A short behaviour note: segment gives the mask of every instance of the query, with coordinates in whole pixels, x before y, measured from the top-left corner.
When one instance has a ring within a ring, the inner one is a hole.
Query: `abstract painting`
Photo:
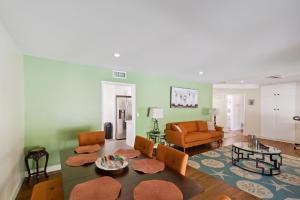
[[[173,108],[198,108],[198,90],[185,88],[175,87],[171,87],[171,92],[170,107]]]

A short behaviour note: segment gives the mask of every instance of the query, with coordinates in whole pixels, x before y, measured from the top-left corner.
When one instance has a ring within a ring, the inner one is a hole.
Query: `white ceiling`
[[[228,0],[224,1],[212,0],[118,0],[8,0],[0,0],[0,20],[14,38],[25,54],[95,65],[99,66],[128,71],[132,70],[158,74],[168,74],[179,78],[214,83],[237,83],[241,80],[245,80],[245,83],[257,83],[264,84],[274,82],[263,77],[280,74],[286,77],[280,81],[300,80],[300,0]],[[113,56],[113,52],[119,52],[122,56],[118,59]],[[198,71],[203,71],[205,75],[199,76]]]

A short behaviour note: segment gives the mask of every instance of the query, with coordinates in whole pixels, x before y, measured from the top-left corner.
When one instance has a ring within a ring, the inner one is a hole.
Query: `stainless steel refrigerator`
[[[126,139],[126,121],[132,120],[132,101],[131,96],[116,96],[116,137],[114,138],[119,139]]]

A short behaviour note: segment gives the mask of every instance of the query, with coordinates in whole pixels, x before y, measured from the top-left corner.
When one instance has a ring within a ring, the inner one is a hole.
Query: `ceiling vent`
[[[112,71],[113,75],[112,73],[113,77],[113,78],[124,79],[126,79],[127,78],[126,73],[127,72],[122,71],[118,71],[114,70]]]
[[[266,77],[266,78],[271,79],[279,79],[284,78],[280,75],[274,75],[270,76]]]

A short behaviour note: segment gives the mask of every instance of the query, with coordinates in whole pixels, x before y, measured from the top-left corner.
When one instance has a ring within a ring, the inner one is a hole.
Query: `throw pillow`
[[[181,133],[187,134],[187,129],[186,131],[185,127],[182,126],[177,124],[173,124],[172,126],[172,130],[177,131]]]
[[[208,130],[208,126],[206,121],[200,121],[196,122],[198,123],[198,131],[199,131],[202,132],[200,131],[207,132]]]
[[[207,122],[208,130],[211,131],[215,131],[216,129],[215,130],[215,126],[214,122]]]
[[[174,130],[180,132],[182,132],[182,130],[178,125],[174,125],[173,123],[172,128]]]

